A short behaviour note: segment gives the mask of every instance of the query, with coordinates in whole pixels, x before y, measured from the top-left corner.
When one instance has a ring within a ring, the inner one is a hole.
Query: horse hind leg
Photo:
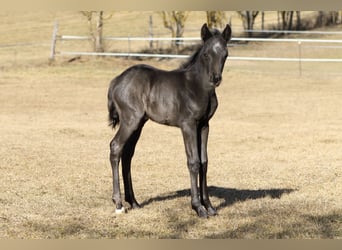
[[[130,125],[126,125],[123,121],[121,123],[118,131],[113,139],[110,144],[110,160],[112,169],[113,181],[113,194],[112,199],[116,207],[116,213],[120,213],[124,210],[121,197],[120,185],[119,176],[119,165],[122,154],[123,149],[126,143],[137,128],[139,124],[139,118],[136,123],[131,123]]]
[[[131,163],[134,153],[137,142],[141,134],[142,129],[146,121],[147,120],[143,120],[140,124],[137,130],[133,132],[133,133],[127,141],[123,149],[122,156],[122,169],[124,185],[125,195],[125,201],[129,203],[133,209],[136,208],[140,208],[139,204],[136,200],[134,194],[131,176]]]

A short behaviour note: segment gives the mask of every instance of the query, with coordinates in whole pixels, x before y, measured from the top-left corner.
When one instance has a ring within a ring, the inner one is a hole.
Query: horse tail
[[[118,125],[120,121],[119,119],[119,115],[115,106],[114,99],[113,90],[115,82],[115,78],[111,83],[108,92],[108,104],[109,120],[109,126],[112,126],[113,129]]]

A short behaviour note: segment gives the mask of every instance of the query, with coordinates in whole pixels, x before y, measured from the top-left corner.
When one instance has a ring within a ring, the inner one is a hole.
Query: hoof
[[[208,218],[208,213],[204,206],[199,206],[196,210],[197,213],[200,218]]]
[[[130,203],[131,207],[131,209],[134,209],[141,208],[140,204],[136,201],[134,201]]]
[[[116,209],[115,212],[117,214],[121,214],[126,213],[126,211],[125,207],[121,207],[121,209]]]
[[[214,208],[210,207],[208,209],[208,215],[211,216],[217,216],[218,214],[216,210]]]
[[[132,202],[131,208],[134,209],[138,209],[142,207],[136,202],[134,202],[133,204]]]
[[[129,202],[130,208],[130,209],[134,209],[141,208],[140,204],[134,199],[136,198],[131,199],[130,197],[125,197],[125,200],[128,204]]]

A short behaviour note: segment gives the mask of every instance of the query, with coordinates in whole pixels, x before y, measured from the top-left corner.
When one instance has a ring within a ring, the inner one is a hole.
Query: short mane
[[[190,56],[188,60],[180,65],[179,69],[186,69],[191,66],[195,63],[198,57],[200,52],[203,47],[203,45],[199,46],[195,52]]]
[[[203,48],[204,44],[202,43],[197,49],[190,57],[188,60],[180,65],[179,69],[186,69],[194,64],[196,61],[202,48]],[[210,29],[212,36],[217,36],[221,35],[221,32],[219,30],[215,29]]]

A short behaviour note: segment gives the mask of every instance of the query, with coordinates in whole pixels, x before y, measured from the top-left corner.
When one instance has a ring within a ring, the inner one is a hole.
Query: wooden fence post
[[[301,40],[298,40],[298,51],[299,67],[299,72],[301,78],[302,75],[302,44]]]
[[[50,61],[54,61],[55,57],[55,51],[57,38],[58,30],[58,23],[59,22],[55,21],[52,37],[51,47],[50,56]]]

